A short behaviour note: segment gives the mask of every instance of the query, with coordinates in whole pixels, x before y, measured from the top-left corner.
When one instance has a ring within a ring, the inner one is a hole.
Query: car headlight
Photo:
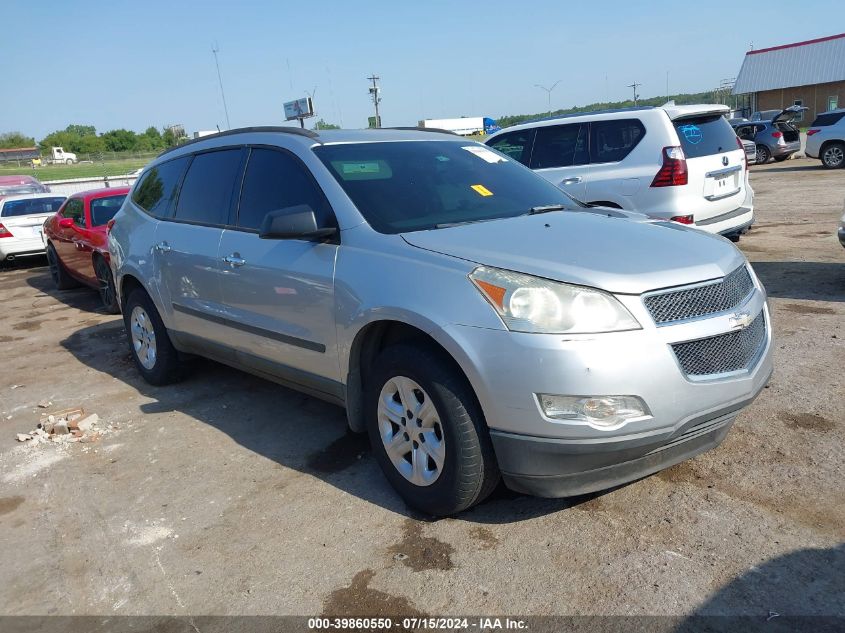
[[[595,333],[640,329],[640,324],[616,298],[605,292],[590,288],[557,282],[529,275],[488,267],[478,267],[468,277],[497,312],[509,330],[518,332],[566,334]]]

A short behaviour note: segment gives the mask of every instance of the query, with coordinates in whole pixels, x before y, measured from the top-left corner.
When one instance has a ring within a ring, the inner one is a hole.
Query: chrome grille
[[[762,310],[747,328],[698,340],[672,344],[673,350],[684,372],[689,376],[700,376],[732,372],[749,368],[756,360],[766,339],[766,322],[764,313]]]
[[[644,303],[656,323],[661,324],[726,311],[740,304],[753,291],[753,283],[745,266],[741,266],[720,280],[707,284],[691,287],[686,287],[644,297]]]

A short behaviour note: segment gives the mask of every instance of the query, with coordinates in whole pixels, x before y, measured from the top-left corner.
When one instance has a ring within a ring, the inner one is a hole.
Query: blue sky
[[[6,0],[2,9],[0,131],[19,130],[37,138],[71,123],[94,124],[100,132],[119,126],[137,130],[181,122],[188,132],[226,126],[211,46],[216,40],[232,127],[283,123],[282,103],[314,91],[318,116],[348,128],[364,127],[372,111],[365,78],[374,72],[381,76],[383,125],[414,125],[421,118],[537,113],[546,110],[547,94],[533,85],[563,80],[552,94],[552,108],[627,98],[636,79],[642,97],[665,93],[667,71],[672,92],[695,92],[716,86],[721,79],[735,77],[750,43],[759,48],[835,34],[845,27],[845,4],[840,0],[742,2],[713,0],[706,3],[610,1],[578,2],[477,2],[327,1],[301,2],[222,1],[190,2],[150,0],[127,2]]]

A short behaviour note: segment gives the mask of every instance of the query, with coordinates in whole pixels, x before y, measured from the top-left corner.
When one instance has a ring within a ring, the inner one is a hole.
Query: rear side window
[[[487,143],[491,147],[499,151],[513,159],[527,166],[530,160],[535,130],[529,129],[509,133],[499,136]]]
[[[845,115],[845,111],[840,113],[826,113],[818,115],[811,125],[811,127],[820,127],[836,125]]]
[[[258,230],[268,212],[300,205],[307,205],[316,212],[318,224],[321,228],[331,227],[336,225],[333,215],[323,195],[303,165],[295,158],[285,152],[270,149],[254,148],[251,153],[244,178],[238,214],[238,227]]]
[[[590,145],[591,163],[605,163],[621,161],[633,150],[645,134],[645,128],[639,119],[620,119],[608,121],[599,121],[591,123],[591,141]]]
[[[10,200],[5,203],[2,210],[2,217],[9,217],[52,213],[56,212],[65,200],[62,196],[53,198],[35,198],[27,200]]]
[[[173,212],[173,208],[178,190],[179,183],[189,160],[188,155],[155,166],[144,175],[142,180],[135,188],[132,195],[133,202],[153,216],[160,217],[170,217]]]
[[[92,226],[101,226],[107,224],[114,216],[120,208],[127,195],[119,195],[95,199],[91,201],[90,206],[91,222]]]
[[[535,169],[562,167],[585,164],[589,162],[589,155],[587,149],[587,126],[579,124],[570,124],[566,125],[546,126],[537,129],[535,142],[530,162],[530,168]]]
[[[738,149],[736,138],[736,134],[731,126],[722,115],[710,115],[701,117],[689,118],[673,121],[675,127],[686,158],[695,158],[717,154]]]
[[[209,152],[196,155],[191,163],[180,191],[175,216],[177,220],[214,225],[227,225],[232,201],[232,196],[240,169],[242,157],[242,149],[233,149]]]

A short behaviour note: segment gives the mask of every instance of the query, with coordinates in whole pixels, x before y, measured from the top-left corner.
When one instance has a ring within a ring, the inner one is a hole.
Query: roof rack
[[[449,134],[459,136],[455,132],[448,130],[438,128],[434,128],[418,126],[395,126],[397,127],[379,128],[376,129],[384,129],[406,131],[418,131]]]
[[[314,139],[320,138],[318,134],[310,130],[286,126],[255,126],[251,127],[237,128],[224,131],[193,139],[162,151],[158,156],[162,156],[170,152],[201,141],[237,134],[255,132],[274,132],[287,133]]]

